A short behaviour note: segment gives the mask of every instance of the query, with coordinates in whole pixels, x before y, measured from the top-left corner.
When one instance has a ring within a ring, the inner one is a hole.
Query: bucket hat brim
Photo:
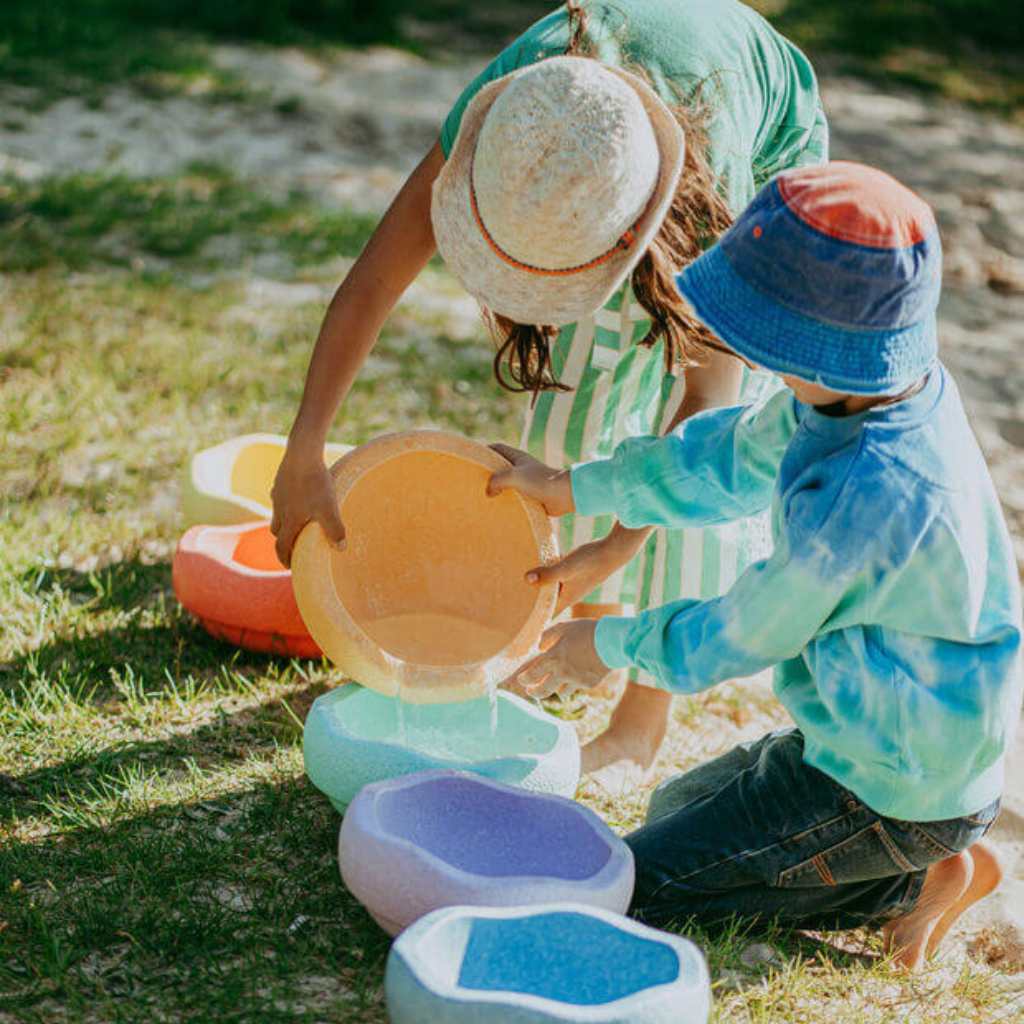
[[[699,317],[732,350],[773,373],[791,375],[840,393],[883,395],[899,394],[923,376],[937,361],[937,325],[934,313],[909,327],[886,330],[854,330],[812,319],[788,308],[747,283],[732,266],[721,245],[713,246],[676,277],[677,288]]]
[[[605,64],[606,69],[623,79],[636,93],[648,115],[660,155],[659,169],[654,190],[635,228],[635,240],[628,249],[591,268],[563,276],[547,276],[519,269],[502,260],[490,247],[473,217],[470,194],[472,161],[481,127],[494,102],[517,76],[529,72],[533,64],[484,86],[466,108],[455,143],[433,186],[431,214],[437,248],[445,262],[467,290],[485,307],[518,323],[559,326],[577,321],[603,307],[642,257],[669,210],[683,166],[685,151],[684,132],[670,110],[652,89],[636,75]],[[597,254],[580,253],[581,262]]]

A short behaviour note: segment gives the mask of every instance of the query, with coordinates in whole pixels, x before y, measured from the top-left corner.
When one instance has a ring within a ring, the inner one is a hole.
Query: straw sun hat
[[[563,325],[600,309],[641,258],[670,207],[683,164],[685,137],[671,111],[639,77],[588,58],[552,57],[484,86],[466,109],[455,144],[434,184],[431,215],[438,251],[467,290],[492,311],[520,323]]]

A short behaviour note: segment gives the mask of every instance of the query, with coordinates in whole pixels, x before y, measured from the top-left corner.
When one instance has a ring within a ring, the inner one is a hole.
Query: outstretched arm
[[[331,423],[377,339],[383,323],[407,287],[413,281],[436,250],[430,216],[432,185],[445,160],[439,143],[434,145],[404,184],[363,251],[336,292],[327,310],[309,365],[302,400],[289,436],[287,449],[272,490],[274,513],[271,527],[277,538],[277,554],[283,564],[288,565],[295,538],[309,520],[318,520],[330,540],[337,545],[344,540],[344,527],[340,520],[329,475],[322,461],[322,451]]]
[[[538,578],[539,583],[559,579],[561,586],[556,613],[582,599],[636,555],[654,530],[652,526],[628,527],[617,521],[606,538],[580,546],[560,562],[540,570],[546,574]],[[674,411],[665,432],[670,433],[692,416],[712,409],[733,406],[738,402],[741,388],[743,369],[738,359],[712,350],[701,365],[690,367],[685,371],[685,390],[682,400]]]
[[[726,679],[747,676],[799,654],[842,608],[844,597],[865,575],[859,554],[869,547],[866,537],[850,542],[857,505],[842,499],[842,489],[831,511],[823,510],[820,492],[813,489],[788,497],[789,518],[772,556],[748,568],[726,594],[708,601],[684,600],[648,610],[635,617],[613,617],[562,624],[547,633],[540,644],[542,653],[521,668],[508,682],[537,696],[596,685],[611,670],[636,666],[653,675],[659,687],[677,693],[696,693]]]
[[[605,580],[635,556],[652,532],[652,527],[629,528],[617,521],[606,537],[580,546],[554,565],[536,567],[536,583],[558,582],[560,586],[555,615],[581,601]],[[739,397],[743,370],[738,359],[713,351],[702,364],[688,368],[685,372],[685,392],[682,400],[673,413],[666,430],[673,430],[691,416],[715,408],[735,405]]]
[[[761,405],[712,410],[690,418],[678,430],[663,438],[647,437],[631,438],[621,443],[612,458],[582,465],[572,471],[571,482],[575,510],[583,515],[614,514],[627,526],[707,526],[753,515],[769,506],[779,465],[797,423],[792,393],[783,390]]]

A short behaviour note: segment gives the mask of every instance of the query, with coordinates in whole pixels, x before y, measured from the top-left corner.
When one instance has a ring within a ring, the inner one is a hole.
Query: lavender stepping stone
[[[396,940],[389,955],[384,985],[391,1024],[555,1024],[706,1024],[710,1008],[710,981],[702,954],[690,941],[650,928],[610,912],[569,902],[528,908],[447,907],[423,917]]]
[[[366,786],[348,808],[339,836],[339,864],[344,883],[387,933],[394,934],[434,909],[456,905],[523,906],[564,900],[624,912],[632,896],[635,875],[632,851],[591,810],[562,797],[528,792],[471,774],[448,771],[431,771]]]
[[[498,692],[494,713],[488,698],[450,704],[403,705],[395,699],[350,683],[318,697],[308,713],[304,733],[305,768],[313,784],[327,795],[336,808],[342,812],[365,784],[431,769],[462,769],[527,789],[570,796],[576,792],[580,770],[579,744],[574,727],[513,694]]]

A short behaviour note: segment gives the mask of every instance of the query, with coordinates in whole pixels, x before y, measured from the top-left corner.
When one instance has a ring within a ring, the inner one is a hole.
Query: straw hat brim
[[[656,185],[636,228],[634,244],[597,266],[564,276],[546,276],[511,266],[493,251],[479,229],[471,210],[470,183],[472,160],[481,127],[492,105],[514,78],[530,68],[521,69],[483,87],[466,108],[454,146],[433,185],[431,215],[437,248],[443,259],[465,288],[490,310],[523,324],[562,325],[575,322],[603,307],[643,255],[660,228],[672,202],[684,162],[685,144],[683,131],[669,108],[643,80],[627,71],[605,65],[607,69],[622,78],[638,95],[650,120],[660,154],[659,170]],[[598,254],[580,253],[582,263]]]

